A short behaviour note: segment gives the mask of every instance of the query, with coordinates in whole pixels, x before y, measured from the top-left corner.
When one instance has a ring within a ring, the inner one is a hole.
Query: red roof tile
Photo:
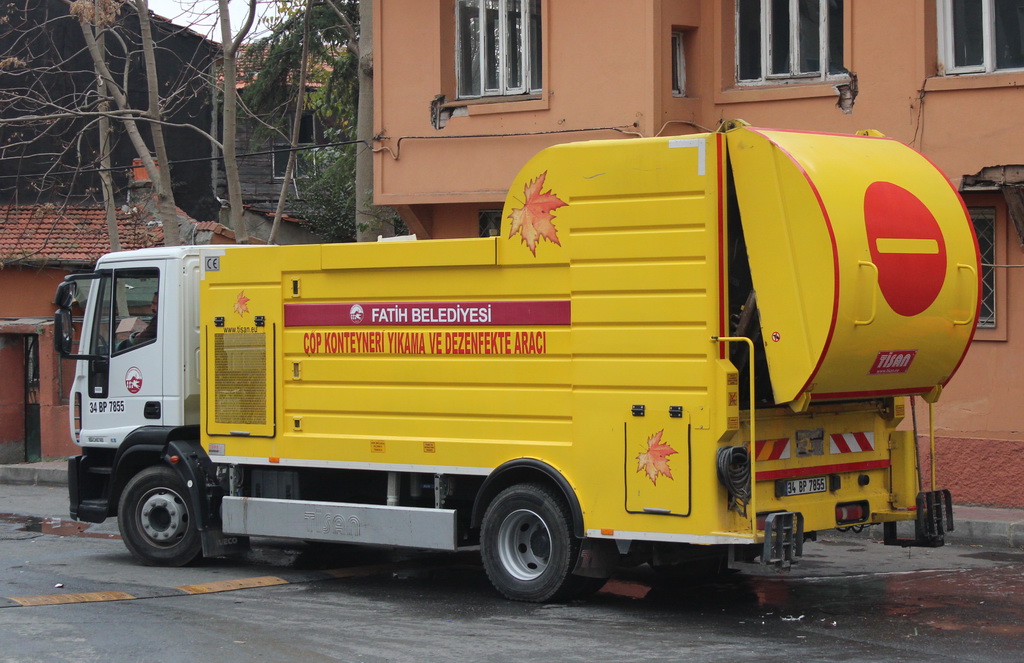
[[[90,265],[110,250],[104,209],[97,207],[62,207],[54,205],[33,206],[0,206],[0,268],[9,264],[31,264],[36,265],[60,263],[67,264]],[[122,250],[142,248],[156,245],[163,235],[133,217],[118,211],[117,219]]]

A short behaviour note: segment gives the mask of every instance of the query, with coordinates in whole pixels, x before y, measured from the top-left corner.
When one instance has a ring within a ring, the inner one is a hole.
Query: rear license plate
[[[827,481],[826,477],[811,477],[798,479],[780,481],[779,491],[778,492],[780,496],[789,496],[811,494],[815,493],[826,492],[827,488]]]

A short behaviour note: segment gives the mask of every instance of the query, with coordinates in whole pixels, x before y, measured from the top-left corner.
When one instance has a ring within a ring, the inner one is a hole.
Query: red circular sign
[[[934,302],[942,287],[946,273],[946,249],[941,229],[928,207],[912,193],[890,182],[871,183],[865,194],[864,214],[871,259],[878,269],[878,283],[885,300],[896,313],[907,317],[919,315]]]

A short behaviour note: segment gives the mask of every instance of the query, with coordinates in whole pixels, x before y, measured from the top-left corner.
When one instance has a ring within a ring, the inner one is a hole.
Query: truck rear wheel
[[[119,501],[118,522],[122,538],[131,554],[145,565],[182,566],[196,559],[201,552],[201,541],[186,489],[180,477],[167,466],[154,466],[146,469],[133,477],[126,486]]]
[[[572,533],[570,512],[563,499],[550,488],[535,484],[524,484],[510,487],[501,492],[489,505],[483,518],[481,533],[481,557],[489,579],[496,589],[510,599],[537,602],[560,600],[598,589],[604,581],[570,575],[579,556],[580,542]]]

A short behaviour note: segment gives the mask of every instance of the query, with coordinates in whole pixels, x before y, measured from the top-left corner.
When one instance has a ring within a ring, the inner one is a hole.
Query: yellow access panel
[[[945,176],[920,154],[895,140],[877,136],[849,136],[740,127],[727,132],[727,143],[761,323],[775,402],[861,398],[900,394],[926,394],[947,383],[966,352],[974,332],[979,295],[977,243],[963,203]]]

